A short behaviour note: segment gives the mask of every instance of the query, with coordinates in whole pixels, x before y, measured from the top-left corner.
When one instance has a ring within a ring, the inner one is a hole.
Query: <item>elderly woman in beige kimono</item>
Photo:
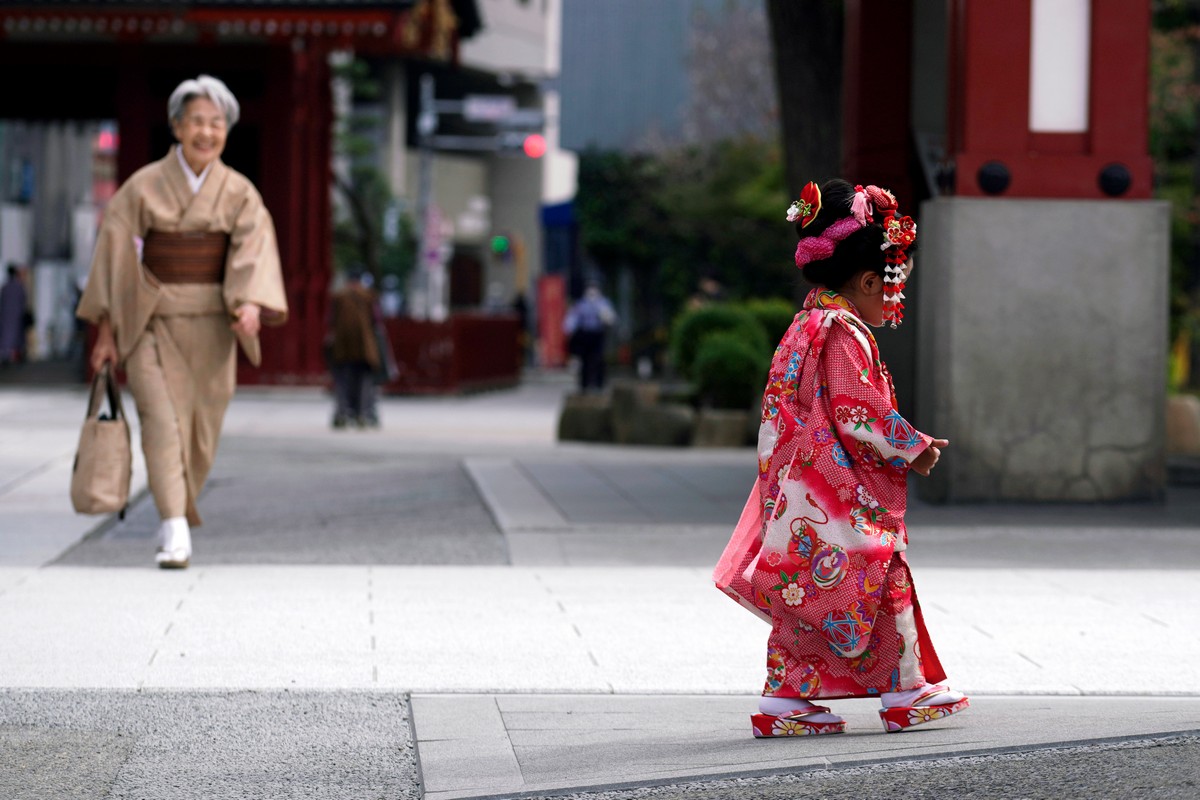
[[[150,489],[161,517],[156,562],[161,568],[186,568],[191,558],[190,527],[201,524],[195,505],[215,456],[223,416],[234,391],[236,379],[236,342],[240,341],[251,363],[258,364],[260,324],[283,324],[287,311],[274,226],[259,194],[249,180],[220,161],[228,132],[238,120],[240,105],[219,79],[203,75],[179,84],[168,101],[169,120],[177,143],[164,158],[139,170],[122,185],[105,210],[87,285],[76,313],[96,325],[99,333],[90,360],[94,370],[106,362],[123,365],[138,410]]]

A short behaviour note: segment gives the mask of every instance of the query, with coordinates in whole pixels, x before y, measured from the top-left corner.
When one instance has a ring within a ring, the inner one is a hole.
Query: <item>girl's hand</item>
[[[97,326],[97,338],[92,350],[90,358],[90,366],[94,372],[99,372],[103,365],[107,363],[115,365],[118,359],[118,353],[110,321],[106,318],[100,321]]]
[[[260,321],[260,307],[253,303],[244,303],[236,309],[236,320],[231,326],[232,330],[246,336],[254,336],[258,334],[261,326]]]
[[[929,446],[911,462],[911,468],[920,474],[927,477],[940,458],[941,450],[950,444],[948,440],[935,438]]]

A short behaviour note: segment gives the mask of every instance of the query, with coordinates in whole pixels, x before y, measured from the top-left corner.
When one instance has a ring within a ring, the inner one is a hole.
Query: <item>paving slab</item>
[[[693,450],[594,448],[502,458],[467,457],[463,465],[507,539],[512,564],[526,566],[621,566],[656,565],[711,566],[723,549],[753,483],[757,460],[749,447],[710,455]],[[933,506],[918,500],[912,490],[909,505],[910,558],[916,566],[1040,569],[1200,569],[1200,487],[1170,487],[1167,503],[1058,505]]]
[[[952,718],[898,734],[883,733],[874,700],[835,700],[833,709],[847,719],[846,735],[756,741],[750,734],[749,715],[756,707],[757,697],[565,696],[413,697],[414,726],[429,798],[470,798],[516,796],[649,785],[718,777],[770,775],[907,760],[1008,752],[1102,740],[1200,733],[1200,696],[1184,698],[978,697],[967,711]],[[517,772],[509,765],[484,784],[488,771],[471,769],[471,754],[486,730],[489,752],[504,753],[506,744],[497,738],[497,729],[505,731]],[[446,727],[446,718],[479,720],[478,726]],[[426,748],[432,746],[437,757],[426,759]]]
[[[104,688],[391,688],[422,692],[509,692],[738,694],[761,685],[766,626],[713,588],[706,569],[669,567],[345,566],[207,566],[167,573],[146,565],[140,568],[0,568],[0,677],[6,686]],[[1189,608],[1200,578],[1195,571],[1038,571],[928,568],[913,571],[934,643],[955,687],[972,693],[1011,694],[1191,693],[1200,683],[1200,638]],[[1160,652],[1169,641],[1171,658],[1146,655]]]
[[[690,527],[699,524],[718,524],[732,528],[754,479],[752,451],[747,450],[740,459],[726,456],[724,463],[715,465],[696,458],[693,452],[686,461],[677,454],[666,456],[660,452],[630,453],[620,460],[611,453],[588,458],[567,458],[525,457],[503,461],[467,460],[468,473],[503,517],[501,524],[506,530],[570,525],[617,526],[630,524]],[[547,504],[557,513],[543,520],[520,513],[526,501],[535,505]]]
[[[524,790],[525,779],[499,706],[499,698],[485,695],[467,696],[424,695],[412,698],[414,711],[419,705],[421,717],[425,722],[419,753],[423,773],[436,775],[436,786],[425,785],[426,796],[436,796],[440,793],[461,794],[469,796],[499,792],[514,792]]]
[[[570,524],[560,508],[536,481],[512,458],[476,458],[464,458],[463,466],[493,515],[498,526],[505,531],[523,529],[560,529]]]

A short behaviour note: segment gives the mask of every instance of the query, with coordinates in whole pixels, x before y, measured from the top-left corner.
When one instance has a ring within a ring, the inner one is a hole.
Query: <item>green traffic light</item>
[[[491,242],[491,248],[493,253],[498,254],[507,254],[510,250],[510,241],[508,237],[503,235],[497,235],[492,237]]]

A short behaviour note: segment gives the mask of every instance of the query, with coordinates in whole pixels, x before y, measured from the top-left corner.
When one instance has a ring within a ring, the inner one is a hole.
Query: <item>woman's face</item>
[[[206,97],[197,97],[189,101],[184,108],[182,119],[174,121],[172,125],[173,133],[181,145],[183,157],[195,174],[199,174],[213,161],[221,155],[225,145],[227,133],[227,125],[225,115],[216,104]]]

